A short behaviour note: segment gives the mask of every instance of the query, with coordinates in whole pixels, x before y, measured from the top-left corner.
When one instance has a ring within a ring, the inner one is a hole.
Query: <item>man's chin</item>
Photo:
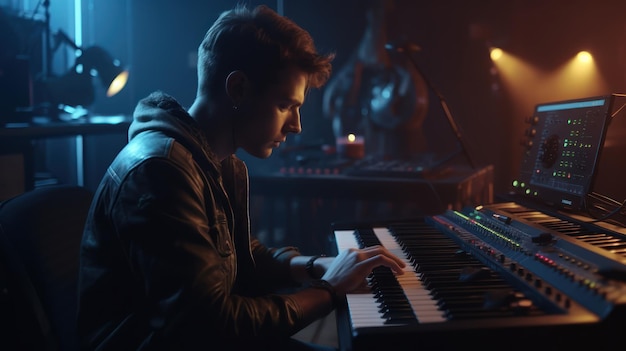
[[[260,150],[256,150],[253,152],[248,151],[249,154],[257,158],[262,159],[266,159],[270,157],[272,155],[273,149],[269,148],[269,149]]]

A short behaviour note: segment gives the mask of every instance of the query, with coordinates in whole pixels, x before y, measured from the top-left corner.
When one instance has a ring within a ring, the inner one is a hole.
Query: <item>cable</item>
[[[587,195],[596,200],[591,204],[591,209],[585,202],[585,208],[588,214],[593,218],[596,218],[590,223],[594,223],[604,221],[620,213],[626,206],[626,199],[621,202],[621,203],[616,200],[604,195],[597,193],[591,193]],[[626,107],[626,103],[624,103],[610,115],[610,120],[612,120]],[[605,213],[607,213],[598,218],[592,212],[592,208]],[[613,93],[612,97],[626,97],[626,94],[617,93]],[[611,209],[606,208],[616,206],[615,208]]]
[[[590,207],[585,206],[587,212],[594,220],[589,223],[595,223],[605,221],[618,214],[626,207],[626,199],[620,203],[603,195],[594,193],[589,195],[598,198]],[[600,217],[598,217],[592,213],[592,209],[595,209],[601,212],[606,213]],[[608,209],[607,207],[612,205],[616,205],[618,204],[620,205],[612,209]]]
[[[619,213],[622,209],[626,208],[626,200],[624,200],[619,207],[618,207],[614,209],[610,212],[603,216],[599,218],[595,218],[591,223],[594,223],[604,221]]]
[[[613,119],[626,105],[626,103],[622,104],[619,108],[620,109],[618,109],[611,114],[610,118]]]

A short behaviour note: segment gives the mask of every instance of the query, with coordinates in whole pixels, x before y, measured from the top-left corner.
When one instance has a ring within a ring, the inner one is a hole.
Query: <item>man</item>
[[[138,103],[129,132],[129,142],[109,167],[95,196],[86,225],[81,250],[78,326],[87,348],[102,350],[188,350],[250,349],[280,349],[295,344],[289,337],[333,309],[336,298],[359,287],[374,267],[383,265],[402,273],[403,262],[381,247],[346,251],[333,258],[303,257],[295,247],[268,248],[250,236],[248,206],[248,176],[245,164],[233,154],[240,148],[255,157],[266,158],[285,140],[287,134],[301,132],[299,111],[308,89],[321,87],[330,75],[332,55],[319,55],[308,33],[291,21],[263,6],[250,10],[241,6],[222,14],[208,31],[199,48],[197,97],[188,112],[172,97],[158,91]]]

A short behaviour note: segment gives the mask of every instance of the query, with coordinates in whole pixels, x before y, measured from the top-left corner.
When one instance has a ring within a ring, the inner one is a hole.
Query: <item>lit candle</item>
[[[339,137],[336,139],[337,147],[337,154],[341,157],[352,159],[361,159],[365,156],[365,151],[364,140],[362,136],[357,136],[353,134],[350,134],[344,137]]]

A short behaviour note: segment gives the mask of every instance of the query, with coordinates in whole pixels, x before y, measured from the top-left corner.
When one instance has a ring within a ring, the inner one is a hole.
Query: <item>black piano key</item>
[[[438,229],[422,221],[418,222],[392,223],[388,228],[405,254],[420,280],[446,318],[450,320],[491,318],[545,314],[545,312],[532,304],[518,302],[520,295],[512,286],[497,273],[487,267],[469,252],[462,250],[458,243]],[[392,272],[387,267],[377,267],[368,278],[374,301],[385,324],[409,324],[418,323],[420,313],[413,310],[404,290]],[[360,228],[354,233],[361,248],[381,244],[372,228]]]
[[[386,267],[376,267],[373,271],[370,277],[370,286],[375,297],[380,303],[381,318],[385,319],[385,324],[413,324],[417,323],[417,319],[413,310],[403,290],[391,270]],[[369,238],[363,242],[366,242],[368,246],[380,244],[380,241]],[[366,236],[369,235],[367,231],[363,231]],[[375,236],[372,230],[370,234]]]
[[[398,243],[407,254],[415,270],[419,275],[425,287],[430,290],[433,297],[449,319],[483,318],[506,315],[519,315],[521,311],[528,313],[530,309],[521,309],[507,303],[493,303],[488,297],[492,292],[505,291],[513,297],[514,291],[511,285],[473,256],[460,249],[459,245],[453,240],[427,224],[419,222],[415,225],[404,224],[399,226],[389,226]]]

